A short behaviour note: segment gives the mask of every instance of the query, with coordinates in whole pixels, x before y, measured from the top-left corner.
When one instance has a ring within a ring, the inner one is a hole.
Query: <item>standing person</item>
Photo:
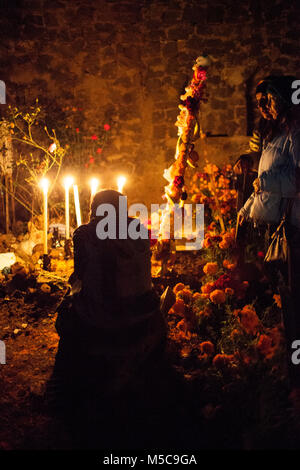
[[[236,208],[238,212],[241,209],[253,191],[253,182],[257,177],[258,167],[262,150],[264,130],[265,130],[269,120],[272,118],[267,108],[267,88],[271,81],[277,77],[269,76],[258,83],[255,91],[255,95],[258,109],[260,114],[260,118],[257,127],[254,131],[252,136],[249,141],[249,150],[238,158],[233,168],[236,178],[237,201]],[[247,243],[255,237],[250,223],[245,223],[241,226],[237,221],[236,233],[237,251],[237,261],[240,267],[243,267],[245,262],[245,251]]]
[[[293,203],[289,218],[288,235],[290,250],[290,266],[281,266],[280,272],[286,288],[281,288],[282,305],[288,355],[291,386],[300,390],[300,364],[298,367],[291,362],[293,340],[300,340],[300,130],[299,111],[296,105],[293,105],[291,97],[293,92],[292,83],[297,78],[289,76],[282,76],[271,80],[267,85],[266,91],[267,99],[266,106],[268,113],[272,117],[268,121],[263,133],[263,147],[258,169],[258,176],[253,183],[254,191],[239,212],[239,224],[243,224],[245,220],[250,220],[255,226],[259,226],[271,236],[281,219],[289,199],[292,199]],[[274,280],[280,274],[272,268],[271,275]]]
[[[159,306],[159,298],[154,291],[151,278],[151,256],[149,239],[122,239],[119,235],[119,223],[126,227],[134,220],[125,215],[125,220],[120,220],[124,215],[119,214],[119,198],[123,195],[114,190],[102,190],[95,195],[91,204],[90,222],[76,229],[73,236],[74,248],[74,271],[71,281],[73,293],[58,312],[57,327],[60,339],[54,370],[54,377],[67,382],[70,386],[84,384],[89,387],[91,383],[100,385],[101,391],[107,395],[118,393],[131,379],[146,360],[163,350],[165,335],[165,325]],[[115,234],[110,238],[100,239],[97,234],[97,225],[105,218],[97,215],[97,208],[103,204],[112,206],[116,215]]]

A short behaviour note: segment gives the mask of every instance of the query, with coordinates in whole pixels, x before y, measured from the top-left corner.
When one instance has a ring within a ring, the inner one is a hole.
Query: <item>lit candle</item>
[[[118,177],[117,182],[118,188],[118,192],[122,193],[123,192],[123,188],[125,184],[126,180],[127,179],[123,176],[119,176],[121,177]]]
[[[91,194],[90,198],[91,196],[91,202],[93,198],[97,191],[99,184],[99,180],[96,178],[92,178],[90,181]]]
[[[47,197],[49,186],[49,182],[47,178],[43,178],[40,182],[40,186],[42,189],[44,197],[44,205],[43,209],[44,213],[44,254],[47,255],[48,253],[48,246],[47,242],[48,230],[48,206]]]
[[[82,224],[81,220],[80,204],[79,199],[78,186],[76,185],[73,186],[74,192],[74,196],[75,208],[77,224],[78,227]]]
[[[69,207],[69,190],[74,181],[72,177],[69,176],[64,179],[65,193],[65,222],[66,228],[65,232],[66,236],[66,240],[70,238],[70,226]]]

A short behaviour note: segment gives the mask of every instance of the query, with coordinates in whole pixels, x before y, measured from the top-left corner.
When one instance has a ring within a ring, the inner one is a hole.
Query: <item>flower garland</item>
[[[190,83],[185,89],[186,93],[180,97],[183,103],[179,105],[180,113],[175,124],[178,128],[178,138],[175,156],[175,161],[169,168],[164,171],[164,178],[170,183],[165,188],[165,197],[171,206],[178,202],[184,203],[183,201],[187,199],[187,195],[185,188],[184,176],[187,165],[195,168],[199,159],[199,155],[194,149],[194,142],[201,136],[201,131],[198,119],[198,115],[200,107],[200,103],[206,99],[204,95],[206,84],[207,74],[206,70],[210,62],[208,57],[204,56],[199,56],[196,61],[193,67],[193,77]]]

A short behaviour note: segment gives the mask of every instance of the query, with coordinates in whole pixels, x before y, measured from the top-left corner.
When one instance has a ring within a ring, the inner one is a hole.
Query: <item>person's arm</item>
[[[87,234],[86,226],[83,225],[76,229],[73,236],[74,254],[74,273],[78,279],[82,279],[87,259],[87,255],[85,245],[85,241]]]

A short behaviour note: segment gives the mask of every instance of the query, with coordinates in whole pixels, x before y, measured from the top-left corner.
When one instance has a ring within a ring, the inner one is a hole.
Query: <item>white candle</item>
[[[81,219],[80,204],[79,199],[78,186],[76,185],[73,186],[74,192],[74,196],[75,208],[77,224],[78,227],[82,224]]]
[[[47,240],[48,234],[48,204],[47,197],[49,185],[49,182],[47,178],[43,178],[40,182],[40,187],[42,188],[43,192],[43,203],[44,201],[43,208],[43,212],[44,218],[43,216],[44,222],[44,254],[47,255],[48,253],[48,238]]]
[[[123,176],[119,176],[117,180],[118,190],[118,192],[122,193],[123,192],[123,188],[125,184],[126,180],[127,179]]]
[[[69,239],[70,237],[70,226],[69,207],[69,191],[70,187],[73,183],[73,178],[69,176],[64,179],[65,193],[65,215],[66,235],[66,239]]]

